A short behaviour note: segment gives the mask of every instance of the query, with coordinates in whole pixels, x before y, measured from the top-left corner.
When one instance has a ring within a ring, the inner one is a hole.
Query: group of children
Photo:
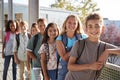
[[[11,57],[13,60],[13,65],[12,63],[13,69],[13,80],[16,80],[16,64],[18,64],[19,68],[20,80],[25,80],[29,79],[34,80],[82,80],[97,80],[98,76],[99,70],[101,70],[110,54],[119,54],[120,52],[120,48],[119,50],[117,46],[101,41],[100,40],[100,36],[104,30],[103,19],[98,13],[91,13],[86,17],[84,30],[79,18],[75,15],[69,15],[64,22],[62,26],[62,30],[60,31],[59,32],[59,28],[56,23],[49,23],[47,26],[47,21],[44,19],[39,19],[38,18],[37,23],[33,23],[30,31],[31,35],[31,37],[27,31],[28,27],[28,26],[26,22],[20,22],[20,32],[17,31],[17,27],[14,21],[10,20],[6,29],[6,32],[4,40],[2,53],[2,57],[5,58],[4,65],[3,76],[3,80],[6,80],[7,73]],[[23,76],[24,71],[27,71],[28,74],[31,74],[31,76]],[[87,35],[84,34],[85,31]]]

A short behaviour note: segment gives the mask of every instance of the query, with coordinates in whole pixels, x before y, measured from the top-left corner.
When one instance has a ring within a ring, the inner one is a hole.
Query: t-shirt
[[[67,37],[68,39],[67,47],[70,48],[72,47],[76,40],[75,36],[72,38]],[[60,36],[62,35],[58,36],[56,40],[58,40],[62,41],[62,36]]]
[[[47,61],[47,69],[49,70],[53,70],[57,68],[57,62],[56,51],[56,47],[55,43],[51,44],[48,44],[49,46],[46,46],[46,43],[42,44],[38,52],[40,54],[46,54],[48,60]],[[48,47],[49,47],[49,49],[47,48]],[[49,50],[49,52],[47,51]]]
[[[13,46],[15,34],[10,33],[9,40],[6,42],[4,52],[5,56],[13,55]]]
[[[77,62],[77,64],[89,64],[95,62],[97,59],[98,54],[100,57],[99,53],[100,55],[104,50],[104,42],[100,41],[97,43],[89,41],[91,40],[86,39],[85,42],[84,50],[83,51],[80,57]],[[83,70],[81,71],[69,71],[66,76],[66,80],[94,80],[94,79],[96,75],[96,71],[94,70]],[[78,40],[73,47],[70,53],[70,56],[77,58],[78,58],[79,54],[78,56],[77,50],[76,50],[78,46],[77,47],[78,42]],[[107,43],[106,44],[105,49],[108,49],[115,48],[117,47],[111,44]]]
[[[27,33],[23,34],[24,33],[20,33],[19,38],[19,43],[20,41],[19,48],[17,45],[16,36],[14,39],[14,43],[13,52],[17,52],[17,56],[20,61],[27,61],[27,56],[26,49],[29,39]],[[18,47],[18,51],[17,48],[17,46]]]
[[[32,63],[33,67],[41,67],[40,62],[40,56],[38,52],[39,48],[40,48],[43,37],[39,32],[38,34],[37,34],[30,39],[27,46],[27,50],[32,52],[37,58],[37,60],[32,60]],[[38,35],[38,39],[35,49],[34,48],[33,47],[34,40],[36,35]],[[33,50],[34,49],[34,52],[33,53]]]

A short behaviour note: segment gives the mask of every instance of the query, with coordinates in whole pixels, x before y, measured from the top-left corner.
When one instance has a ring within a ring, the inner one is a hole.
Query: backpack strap
[[[10,37],[10,31],[8,32],[6,32],[5,39],[5,43],[7,43]]]
[[[20,40],[19,35],[21,34],[16,34],[16,38],[17,46],[17,51],[18,49],[18,48],[20,44]]]
[[[61,35],[62,41],[65,47],[66,52],[67,50],[68,39],[65,33]]]
[[[76,63],[80,58],[81,56],[85,46],[85,39],[81,39],[83,40],[78,40],[78,47],[77,45],[78,56],[76,60]]]
[[[99,48],[102,48],[102,51],[105,51],[106,47],[106,42],[102,42],[101,41],[102,45],[100,43]],[[96,75],[95,80],[97,80],[99,77],[101,73],[102,69],[101,69],[97,71],[96,70]],[[97,61],[100,55],[100,52],[98,51],[97,58],[96,62]],[[99,49],[98,48],[98,50],[99,50]]]
[[[31,36],[28,32],[27,34],[29,39],[31,38]]]
[[[75,34],[76,39],[79,40],[83,38],[81,34]]]
[[[33,51],[34,53],[34,49],[36,48],[36,45],[38,41],[38,35],[37,33],[34,37],[33,46]]]
[[[44,45],[46,48],[47,52],[46,56],[47,58],[47,62],[49,59],[49,45],[50,44],[46,43]]]

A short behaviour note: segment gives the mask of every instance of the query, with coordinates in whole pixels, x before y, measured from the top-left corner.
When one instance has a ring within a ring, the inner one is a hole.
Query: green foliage
[[[52,8],[59,8],[71,11],[74,11],[79,13],[79,18],[80,16],[81,21],[84,21],[84,19],[88,14],[92,12],[99,11],[99,8],[97,8],[97,3],[93,2],[93,0],[56,0],[54,4],[51,5]]]

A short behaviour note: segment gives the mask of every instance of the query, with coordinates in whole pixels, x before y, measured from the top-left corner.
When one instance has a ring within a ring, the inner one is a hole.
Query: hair
[[[17,23],[13,20],[8,20],[8,21],[5,28],[5,32],[11,31],[10,26],[10,24],[12,24],[16,23],[16,27],[15,31],[17,32],[18,28]]]
[[[32,28],[36,28],[37,30],[38,31],[39,31],[37,23],[32,23],[31,30],[30,28],[30,33],[32,33]]]
[[[47,22],[47,20],[43,18],[41,18],[37,20],[37,24],[40,22]]]
[[[62,30],[61,34],[64,34],[66,31],[66,23],[68,20],[68,19],[72,17],[77,19],[78,21],[77,29],[76,29],[75,33],[84,33],[83,29],[82,24],[78,16],[76,15],[69,15],[64,22],[62,26]]]
[[[42,45],[43,43],[47,43],[47,42],[49,38],[48,33],[48,29],[51,27],[57,27],[58,34],[59,34],[59,30],[57,24],[55,23],[49,23],[46,28],[44,34],[43,40],[42,41]],[[56,35],[55,40],[57,37]]]
[[[20,27],[24,25],[26,25],[24,26],[28,28],[28,23],[25,21],[21,21],[20,23]]]
[[[85,25],[87,28],[87,24],[89,20],[100,20],[101,24],[103,24],[103,20],[102,16],[99,15],[101,14],[96,13],[92,13],[88,15],[85,20]]]

